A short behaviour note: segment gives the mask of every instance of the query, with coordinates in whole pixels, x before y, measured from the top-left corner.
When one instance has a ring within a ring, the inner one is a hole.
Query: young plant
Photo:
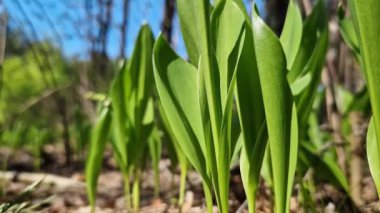
[[[94,208],[95,200],[96,184],[100,169],[101,155],[105,148],[104,144],[110,131],[112,132],[112,145],[116,160],[124,177],[126,203],[127,209],[131,209],[131,204],[136,211],[139,207],[140,195],[139,185],[141,176],[141,169],[144,164],[144,157],[149,146],[151,155],[152,153],[155,168],[157,168],[160,152],[159,135],[155,125],[152,92],[154,86],[152,66],[152,53],[154,40],[153,34],[148,26],[144,25],[139,32],[135,48],[131,57],[123,66],[115,78],[110,91],[110,106],[106,114],[101,116],[99,121],[92,134],[91,147],[86,169],[86,176],[88,179],[88,192],[91,204]],[[134,178],[132,190],[130,188],[129,181],[132,174]],[[131,191],[133,194],[132,200],[130,196]],[[155,177],[157,186],[158,177]],[[156,169],[155,175],[157,176],[158,170]],[[158,191],[156,188],[156,195]]]
[[[157,40],[154,49],[154,71],[158,94],[172,131],[181,149],[195,169],[199,172],[203,179],[208,211],[212,213],[212,191],[214,192],[220,213],[228,212],[229,180],[230,173],[229,169],[236,142],[239,134],[239,129],[232,126],[232,107],[235,82],[236,64],[240,55],[240,46],[244,31],[244,16],[238,4],[230,0],[218,2],[212,15],[210,17],[210,5],[208,0],[197,0],[193,1],[177,0],[177,6],[182,30],[190,61],[189,63],[179,57],[170,47],[161,35]]]
[[[290,0],[284,27],[279,39],[263,23],[254,10],[252,17],[252,29],[253,41],[246,40],[245,46],[250,45],[247,51],[243,50],[237,74],[237,94],[241,125],[245,141],[241,157],[241,172],[247,196],[250,212],[254,212],[255,194],[267,139],[269,138],[269,156],[271,165],[269,167],[273,182],[275,197],[275,212],[289,212],[289,202],[293,184],[293,178],[296,167],[305,168],[316,166],[322,168],[328,178],[332,180],[347,191],[347,182],[341,171],[335,165],[333,160],[318,156],[318,151],[311,142],[307,135],[309,118],[317,91],[328,43],[327,16],[325,12],[325,6],[323,1],[317,1],[312,13],[303,21],[296,1]],[[296,166],[299,160],[302,166]],[[305,174],[305,170],[301,170],[301,174]],[[297,160],[297,152],[300,152]],[[246,54],[249,56],[244,60]]]
[[[279,39],[269,28],[259,16],[254,7],[252,18],[252,22],[246,19],[246,27],[245,41],[238,67],[237,76],[237,98],[244,143],[241,159],[241,171],[250,212],[255,212],[255,195],[267,141],[269,142],[269,152],[273,177],[275,212],[289,212],[289,203],[297,159],[298,137],[297,111],[292,96],[291,90],[286,77],[287,71],[287,63],[284,52]]]

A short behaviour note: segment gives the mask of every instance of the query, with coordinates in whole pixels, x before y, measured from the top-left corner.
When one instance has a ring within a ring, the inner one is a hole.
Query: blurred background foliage
[[[175,0],[161,0],[157,1],[149,0],[138,1],[132,0],[101,0],[97,1],[85,0],[76,1],[4,0],[1,4],[1,10],[7,14],[7,29],[5,57],[1,74],[0,105],[0,144],[14,149],[25,148],[40,158],[44,143],[56,143],[63,148],[67,163],[72,159],[82,156],[89,138],[89,130],[97,115],[97,104],[108,90],[112,79],[116,74],[123,59],[130,55],[141,23],[148,22],[156,37],[161,30],[170,40],[173,46],[185,57],[186,52],[179,29],[178,19],[175,10]],[[265,13],[264,2],[259,1],[260,10]],[[246,0],[246,4],[249,9],[252,1]]]

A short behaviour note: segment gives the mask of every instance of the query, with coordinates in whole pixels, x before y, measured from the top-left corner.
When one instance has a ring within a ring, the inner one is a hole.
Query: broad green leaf
[[[227,90],[230,84],[233,72],[235,67],[237,57],[231,54],[236,44],[241,33],[241,29],[245,18],[238,5],[232,1],[228,0],[228,1],[218,4],[212,15],[211,22],[211,29],[212,37],[215,41],[215,53],[218,64],[220,76],[220,90],[222,103],[222,107],[225,108],[225,102],[227,99]]]
[[[237,65],[238,72],[236,78],[236,88],[238,110],[242,132],[243,144],[242,152],[240,156],[241,168],[241,172],[250,212],[255,212],[255,198],[258,181],[260,176],[261,164],[267,142],[267,138],[266,125],[263,126],[265,116],[259,76],[254,48],[252,30],[251,26],[246,23],[246,28],[244,40],[244,44],[240,58]]]
[[[196,136],[198,141],[204,141],[203,129],[201,124],[202,122],[200,115],[201,114],[198,102],[197,87],[197,71],[194,67],[183,60],[179,58],[170,63],[167,69],[167,76],[169,85],[172,92],[176,100],[178,100],[179,108],[181,108]],[[201,145],[204,155],[205,151],[204,142],[200,142]]]
[[[244,137],[244,143],[247,150],[253,150],[253,148],[259,132],[265,119],[264,108],[259,75],[257,65],[256,57],[254,48],[252,31],[248,24],[246,27],[246,34],[243,49],[237,66],[238,66],[236,89],[237,87],[237,102],[242,130]]]
[[[235,90],[231,90],[231,83],[236,66],[237,61],[239,61],[240,50],[239,49],[241,45],[239,41],[242,35],[242,28],[245,18],[243,12],[236,1],[221,1],[213,12],[211,19],[211,34],[215,51],[216,59],[218,64],[220,81],[220,97],[222,105],[223,113],[226,114],[226,110],[232,112],[232,108],[226,107],[228,100],[232,101],[232,99],[227,97],[229,91],[233,92]],[[220,148],[225,148],[224,143],[228,144],[228,146],[225,154],[227,154],[231,157],[240,132],[239,123],[238,125],[237,119],[232,119],[232,114],[231,114],[228,122],[231,126],[225,131],[229,134],[224,136],[229,138],[220,138],[220,140],[228,140],[223,142],[221,141],[215,144],[216,154],[216,159],[220,159],[218,154],[221,153]],[[225,158],[226,162],[231,159]],[[224,134],[220,133],[221,137]]]
[[[209,16],[210,12],[204,10],[207,10],[206,4],[210,4],[208,1],[200,0],[194,0],[190,1],[184,0],[177,0],[176,2],[179,19],[180,23],[181,31],[187,51],[190,62],[195,66],[199,65],[198,64],[201,53],[201,48],[199,40],[205,37],[200,37],[201,33],[205,30],[205,21],[209,20]]]
[[[186,150],[184,153],[190,162],[194,167],[202,176],[206,180],[208,179],[205,158],[200,144],[192,128],[189,120],[176,97],[171,87],[168,74],[177,74],[174,72],[183,72],[187,75],[177,75],[180,79],[175,79],[184,82],[189,81],[182,86],[187,87],[175,92],[183,92],[180,97],[186,97],[194,102],[188,104],[189,109],[188,113],[192,115],[191,119],[197,119],[201,118],[198,101],[197,96],[198,98],[196,83],[193,79],[196,78],[197,73],[195,68],[183,61],[176,55],[162,36],[160,35],[155,44],[153,60],[154,64],[154,73],[158,94],[169,123],[178,142],[182,150]],[[182,66],[181,69],[173,70],[169,71],[169,67],[178,66]],[[192,122],[198,128],[203,124],[200,122]],[[193,111],[189,110],[193,107]]]
[[[188,40],[184,33],[184,37],[185,45],[189,39],[191,45],[186,45],[187,47],[192,45],[197,48],[198,56],[197,58],[190,58],[191,63],[197,66],[199,65],[198,69],[204,77],[204,86],[206,94],[209,118],[211,126],[212,137],[213,141],[218,141],[219,132],[222,116],[222,108],[220,96],[220,87],[218,67],[212,47],[210,28],[210,4],[208,0],[196,0],[192,1],[182,0],[177,0],[177,5],[180,22],[183,33],[187,30],[192,32]],[[203,63],[199,63],[201,57]]]
[[[380,192],[380,156],[377,150],[379,150],[378,146],[379,146],[378,142],[377,141],[374,123],[374,119],[372,118],[369,125],[367,135],[367,142],[366,146],[368,159],[370,170],[376,186],[377,191]]]
[[[111,111],[109,107],[105,107],[101,112],[98,120],[93,130],[92,131],[90,148],[87,161],[86,162],[86,178],[87,192],[90,204],[93,210],[95,206],[95,200],[97,183],[102,163],[104,148],[105,150],[105,145],[108,139],[109,134],[111,127]]]
[[[380,31],[380,24],[379,20],[380,8],[380,1],[374,0],[363,1],[349,0],[349,7],[353,19],[355,30],[357,36],[360,49],[361,63],[362,67],[364,70],[373,113],[373,124],[375,131],[377,147],[377,156],[380,156],[380,88],[378,85],[380,81],[380,41],[379,37]],[[379,183],[377,180],[377,188],[379,189]],[[380,195],[380,191],[377,191]]]
[[[293,175],[289,165],[292,165],[294,156],[290,156],[290,153],[293,153],[293,145],[297,141],[292,139],[293,135],[291,130],[292,122],[292,107],[293,103],[292,98],[291,91],[286,78],[287,71],[286,64],[286,59],[280,42],[277,37],[262,20],[254,9],[252,17],[253,34],[255,51],[257,60],[257,64],[262,91],[265,115],[268,129],[268,133],[273,170],[275,201],[275,212],[289,212],[288,205],[289,201],[288,196],[288,186],[293,180]],[[298,138],[298,134],[294,139]]]
[[[281,34],[280,41],[284,50],[287,61],[287,68],[290,69],[293,63],[295,58],[298,51],[301,40],[302,34],[302,17],[301,12],[295,0],[290,0],[289,3],[285,20],[284,26]]]

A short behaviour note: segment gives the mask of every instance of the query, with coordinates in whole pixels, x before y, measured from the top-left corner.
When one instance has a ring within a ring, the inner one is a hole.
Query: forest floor
[[[0,172],[0,188],[2,192],[0,203],[13,201],[27,186],[36,181],[43,180],[41,184],[26,199],[33,204],[42,204],[38,209],[41,212],[91,212],[86,194],[84,171],[84,162],[79,160],[66,165],[61,147],[46,145],[42,156],[41,169],[36,173],[33,168],[34,158],[26,151],[11,152],[9,148],[0,148],[0,159],[2,163],[6,163],[8,170]],[[196,213],[205,211],[204,200],[200,177],[196,172],[190,171],[187,177],[186,193],[184,204],[181,209],[176,205],[179,186],[179,171],[171,172],[170,167],[170,160],[163,158],[160,163],[160,198],[153,197],[154,185],[152,170],[148,169],[144,172],[141,184],[141,208],[139,212],[149,212],[154,213],[159,212],[191,212]],[[332,186],[322,182],[318,183],[314,197],[317,212],[380,212],[378,199],[371,176],[367,170],[362,179],[362,205],[355,208],[346,194]],[[126,212],[123,188],[123,178],[117,169],[110,151],[106,151],[102,171],[99,178],[96,212]],[[238,167],[231,171],[230,192],[230,212],[246,212],[245,196]],[[261,181],[258,191],[258,195],[256,207],[258,212],[272,212],[273,201],[270,189]],[[302,206],[296,197],[297,185],[294,195],[291,199],[291,212],[301,212]],[[42,202],[47,198],[49,198],[46,202]]]

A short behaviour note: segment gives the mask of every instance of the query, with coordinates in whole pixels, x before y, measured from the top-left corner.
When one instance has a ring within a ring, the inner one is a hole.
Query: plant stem
[[[213,205],[212,194],[211,190],[203,180],[203,187],[205,196],[207,211],[209,213],[213,213]]]
[[[187,162],[185,161],[186,162],[181,162],[180,167],[180,183],[179,196],[178,205],[181,206],[183,205],[184,201],[185,190],[186,184],[187,166]]]
[[[248,212],[250,213],[254,213],[255,211],[256,192],[256,188],[254,187],[250,187],[248,191],[247,189],[247,195],[246,193],[247,199],[246,197],[247,201],[246,199],[248,206]]]
[[[160,194],[160,175],[159,166],[157,165],[155,165],[153,169],[154,171],[154,198],[159,198]]]
[[[133,208],[136,212],[139,208],[140,204],[140,187],[139,185],[140,181],[140,177],[141,171],[138,169],[136,169],[134,179],[132,192],[132,196]]]
[[[126,209],[129,210],[131,209],[131,202],[130,189],[129,180],[129,176],[130,175],[126,174],[124,176],[124,191],[125,197]]]

